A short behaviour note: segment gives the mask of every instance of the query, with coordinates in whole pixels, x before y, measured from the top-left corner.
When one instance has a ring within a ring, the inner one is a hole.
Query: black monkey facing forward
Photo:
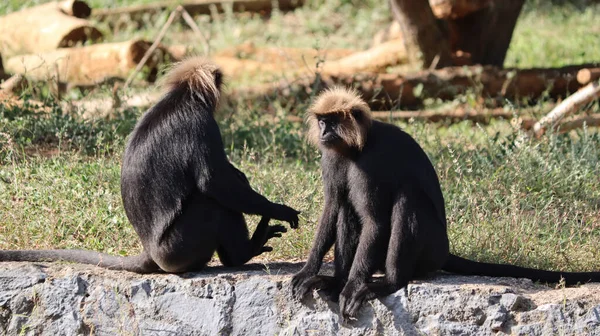
[[[339,299],[342,318],[355,317],[364,301],[394,292],[407,285],[409,281],[440,269],[459,274],[516,277],[523,277],[542,282],[559,282],[563,277],[567,284],[600,280],[600,272],[577,273],[545,271],[509,265],[482,263],[469,260],[450,254],[443,197],[439,181],[433,166],[423,150],[412,137],[396,126],[372,120],[369,107],[354,91],[337,87],[321,94],[309,110],[307,119],[309,141],[318,146],[322,154],[321,163],[325,202],[313,244],[305,266],[292,278],[292,291],[299,300],[314,288],[322,289],[332,299]],[[334,277],[318,275],[324,255],[334,245]],[[382,281],[373,281],[371,277],[378,270],[385,272]]]
[[[222,74],[217,66],[201,58],[191,58],[176,65],[166,76],[166,94],[141,117],[130,136],[123,158],[121,173],[121,194],[126,215],[141,239],[144,251],[138,256],[120,257],[83,250],[32,250],[0,251],[0,261],[67,261],[98,265],[106,268],[143,273],[162,271],[172,273],[201,270],[216,252],[224,266],[234,266],[244,264],[253,257],[271,249],[266,243],[270,238],[279,237],[286,231],[282,225],[268,226],[269,218],[289,222],[292,228],[297,228],[299,212],[287,206],[270,202],[251,188],[245,175],[229,162],[224,151],[220,131],[213,115],[221,94]],[[243,213],[263,216],[250,240]]]

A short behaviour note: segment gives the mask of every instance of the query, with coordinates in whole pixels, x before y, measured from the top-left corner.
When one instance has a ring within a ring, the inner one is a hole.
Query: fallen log
[[[14,74],[21,74],[30,80],[39,81],[53,81],[59,83],[65,83],[71,86],[94,86],[112,79],[125,79],[131,70],[133,70],[140,61],[151,43],[143,40],[132,40],[124,42],[100,44],[74,48],[64,48],[42,54],[16,56],[8,59],[5,65],[7,71]],[[154,81],[158,70],[158,66],[163,60],[167,52],[164,48],[159,47],[146,64],[148,70],[146,80]]]
[[[347,50],[325,50],[282,48],[264,48],[257,49],[252,46],[240,46],[233,50],[228,50],[218,53],[211,58],[219,65],[226,74],[237,75],[243,74],[248,75],[264,74],[294,76],[301,76],[312,75],[318,70],[327,73],[384,72],[387,67],[407,62],[406,50],[401,40],[395,40],[386,42],[363,51],[356,51],[352,53]],[[329,58],[328,62],[323,60]],[[241,56],[245,58],[236,58]]]
[[[591,82],[591,83],[582,88],[578,91],[564,100],[559,104],[549,113],[541,119],[534,125],[532,130],[535,136],[539,137],[544,133],[547,128],[552,127],[566,116],[575,112],[582,106],[600,98],[600,83],[596,82]]]
[[[115,106],[115,100],[111,97],[104,98],[83,99],[78,101],[67,102],[63,102],[61,106],[65,112],[78,114],[85,119],[89,119],[110,117],[116,111]],[[128,97],[120,98],[119,107],[124,108],[133,108],[144,109],[148,108],[157,102],[161,96],[161,92],[144,92]]]
[[[53,2],[11,13],[0,18],[0,48],[5,58],[20,54],[39,53],[66,47],[71,47],[89,40],[99,40],[102,36],[101,32],[97,29],[87,20],[65,14],[63,2]],[[80,2],[69,1],[73,14],[82,16],[86,13],[80,9]]]
[[[238,78],[246,76],[258,77],[257,80],[260,80],[260,75],[267,75],[267,78],[272,80],[274,75],[275,76],[281,75],[284,70],[279,64],[264,63],[249,59],[242,59],[231,57],[211,57],[211,60],[216,63],[224,74],[228,77],[236,77]],[[294,69],[290,71],[296,70]]]
[[[344,49],[340,48],[328,49],[300,48],[278,47],[257,47],[252,43],[244,43],[233,47],[224,49],[212,55],[215,57],[227,57],[252,60],[264,63],[272,63],[276,65],[283,63],[288,63],[283,66],[289,66],[291,64],[304,67],[308,65],[312,67],[318,61],[330,61],[339,59],[361,51],[350,49]]]
[[[395,40],[403,40],[403,34],[399,22],[394,20],[390,25],[382,29],[375,34],[372,40],[371,46],[375,46],[388,41]]]
[[[330,62],[325,62],[323,66],[323,71],[333,73],[378,72],[384,72],[388,66],[392,66],[408,62],[408,57],[406,48],[402,40],[397,39],[395,40],[387,41],[363,51],[358,52]]]
[[[499,99],[510,99],[527,98],[534,101],[547,92],[552,98],[565,97],[582,87],[575,79],[578,69],[594,67],[588,64],[558,68],[502,69],[491,66],[452,67],[429,71],[423,71],[408,75],[361,73],[355,74],[339,73],[333,74],[323,73],[299,78],[294,81],[282,81],[236,90],[235,96],[252,99],[282,97],[303,101],[310,98],[314,92],[337,85],[354,86],[374,110],[387,110],[402,107],[418,107],[426,98],[438,98],[444,100],[452,100],[458,95],[475,90],[480,96]]]
[[[600,68],[590,68],[586,69],[581,69],[577,74],[577,80],[580,84],[584,85],[588,84],[593,81],[600,79]]]
[[[0,92],[4,93],[5,94],[14,94],[19,91],[23,89],[27,82],[26,82],[25,78],[21,75],[15,75],[11,77],[0,83]]]
[[[585,125],[588,127],[600,127],[600,114],[593,114],[591,115],[583,116],[579,116],[562,122],[556,127],[559,133],[564,133],[568,132],[572,130],[581,128]]]
[[[557,123],[552,125],[551,129],[556,133],[562,134],[577,129],[581,128],[585,125],[588,127],[600,127],[600,114],[592,114],[590,115],[573,116],[566,119],[562,120]],[[528,117],[522,118],[522,122],[521,128],[527,131],[531,131],[536,123],[539,121],[534,118]]]
[[[192,15],[205,14],[211,14],[211,5],[220,13],[224,12],[224,9],[227,5],[232,7],[233,12],[247,12],[266,13],[270,12],[275,8],[272,4],[277,4],[277,8],[283,11],[292,10],[303,5],[305,0],[280,0],[276,1],[268,0],[184,0],[177,3]],[[125,15],[130,20],[136,22],[142,21],[144,16],[160,13],[175,6],[172,1],[163,1],[147,4],[137,5],[125,7],[101,9],[94,10],[92,15],[96,20],[101,21],[119,19]]]
[[[509,120],[516,116],[516,111],[507,110],[503,108],[483,109],[478,109],[467,107],[455,107],[450,109],[446,108],[442,110],[430,110],[408,111],[372,111],[372,117],[381,120],[408,120],[412,119],[416,120],[432,122],[438,122],[442,121],[457,122],[468,120],[486,125],[492,119],[500,118]]]
[[[88,4],[84,1],[76,0],[68,0],[62,1],[49,2],[39,6],[44,7],[51,10],[56,9],[60,10],[64,14],[84,19],[89,17],[92,11]]]

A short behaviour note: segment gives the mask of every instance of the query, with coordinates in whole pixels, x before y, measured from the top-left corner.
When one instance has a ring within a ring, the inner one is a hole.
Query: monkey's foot
[[[282,225],[272,225],[268,227],[267,241],[272,238],[278,238],[282,237],[282,233],[286,233],[287,231],[287,229]]]
[[[349,281],[341,292],[339,299],[340,313],[343,321],[347,322],[351,319],[356,317],[360,309],[365,302],[376,297],[376,296],[369,288],[367,284],[354,281]]]
[[[298,302],[302,301],[303,298],[314,288],[316,284],[318,284],[320,280],[318,276],[311,275],[307,272],[300,271],[300,272],[294,275],[291,281],[292,295],[294,299]]]
[[[274,249],[270,246],[264,245],[272,238],[278,238],[282,237],[282,233],[287,232],[287,229],[282,225],[272,225],[266,227],[266,232],[262,234],[258,234],[258,229],[252,239],[254,246],[254,256],[257,256],[266,252],[270,252]]]
[[[319,281],[312,287],[318,290],[321,295],[322,295],[323,299],[334,302],[338,302],[341,290],[342,290],[340,282],[334,277],[328,276],[324,276],[318,275]]]

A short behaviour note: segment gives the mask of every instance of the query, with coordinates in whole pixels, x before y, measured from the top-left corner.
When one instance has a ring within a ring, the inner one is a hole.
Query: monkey
[[[0,261],[65,261],[92,264],[105,268],[142,273],[166,272],[177,273],[202,270],[216,252],[224,266],[237,266],[264,252],[272,251],[271,247],[265,245],[269,239],[281,236],[286,230],[283,225],[269,225],[270,218],[288,222],[293,229],[298,227],[298,211],[286,205],[273,203],[252,189],[246,176],[229,162],[225,153],[220,131],[214,116],[220,97],[223,78],[221,70],[214,64],[200,57],[193,57],[178,63],[164,77],[165,92],[160,100],[140,117],[129,137],[122,160],[121,173],[121,196],[126,216],[140,238],[143,249],[139,255],[122,257],[82,250],[0,251]],[[243,214],[253,214],[263,216],[252,237],[248,239],[248,230]]]
[[[321,151],[321,164],[324,193],[324,205],[313,243],[306,262],[302,269],[292,277],[291,286],[295,300],[301,300],[311,289],[318,289],[324,296],[339,302],[341,316],[345,320],[355,317],[365,301],[392,293],[406,286],[411,280],[424,277],[437,270],[466,275],[479,275],[499,277],[522,277],[541,282],[559,282],[563,277],[567,285],[590,281],[600,281],[600,272],[576,273],[544,271],[511,265],[476,262],[450,254],[444,200],[438,176],[426,153],[410,135],[394,125],[372,120],[369,107],[355,90],[337,87],[326,90],[317,97],[307,113],[307,139]],[[319,275],[323,257],[334,245],[334,276]],[[371,278],[376,271],[383,271],[383,278]]]

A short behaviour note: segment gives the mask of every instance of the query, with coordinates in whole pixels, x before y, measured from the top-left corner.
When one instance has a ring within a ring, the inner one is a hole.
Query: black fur
[[[218,69],[208,76],[215,81],[217,92],[183,81],[172,84],[168,93],[140,119],[130,137],[123,159],[121,175],[121,190],[123,203],[127,216],[140,238],[144,249],[141,255],[133,257],[116,257],[89,251],[71,250],[29,251],[0,251],[0,261],[43,261],[63,260],[97,265],[108,268],[144,273],[160,271],[175,273],[198,270],[205,266],[216,250],[223,264],[227,266],[241,265],[260,253],[272,250],[264,244],[272,237],[280,237],[285,228],[281,225],[268,226],[269,218],[288,221],[293,229],[298,226],[298,211],[284,205],[272,203],[251,188],[245,175],[230,164],[226,156],[218,126],[213,116],[221,86],[221,74]],[[248,238],[248,230],[242,213],[263,215],[251,239]],[[195,76],[194,67],[185,74],[189,77]]]
[[[407,285],[409,281],[440,269],[463,274],[517,277],[525,277],[542,282],[558,282],[563,276],[568,284],[600,280],[600,273],[574,273],[542,271],[509,265],[486,264],[468,260],[449,254],[444,201],[438,177],[430,161],[422,149],[412,137],[393,125],[373,121],[362,151],[348,147],[340,148],[340,144],[328,141],[332,136],[325,133],[335,132],[336,127],[328,127],[328,131],[321,130],[322,173],[324,186],[325,204],[312,248],[305,266],[291,281],[295,298],[300,299],[315,287],[321,289],[332,299],[339,298],[341,314],[345,318],[356,316],[363,302],[377,296],[389,294]],[[317,275],[325,254],[335,243],[335,276],[331,277]],[[385,273],[383,280],[375,283],[370,277],[379,269]]]

